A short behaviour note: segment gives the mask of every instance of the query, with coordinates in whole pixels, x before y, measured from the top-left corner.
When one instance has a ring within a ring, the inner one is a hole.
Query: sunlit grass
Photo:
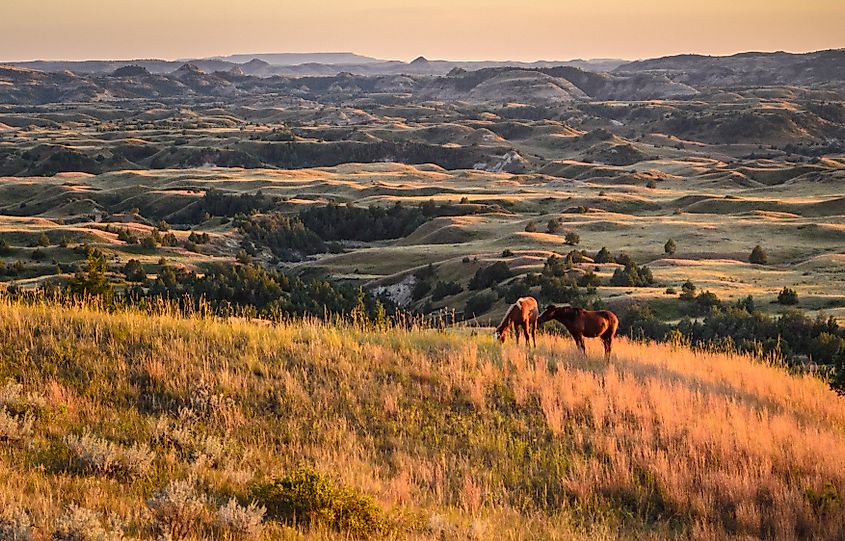
[[[496,344],[487,332],[392,329],[384,333],[310,321],[271,326],[248,321],[195,318],[0,302],[0,379],[22,384],[3,393],[5,410],[14,418],[31,420],[31,434],[4,442],[0,456],[0,506],[20,508],[31,517],[37,534],[47,536],[71,503],[122,520],[129,535],[149,539],[159,535],[147,502],[172,480],[190,480],[207,499],[208,517],[197,522],[196,538],[227,538],[210,517],[233,496],[247,505],[251,487],[307,464],[376,499],[395,525],[392,535],[399,538],[440,539],[642,538],[751,536],[836,538],[845,535],[838,504],[830,494],[845,490],[845,403],[818,380],[738,357],[620,340],[610,361],[604,361],[597,343],[582,358],[567,337],[542,336],[535,351]],[[65,442],[87,433],[125,449],[146,444],[155,456],[150,467],[130,475],[84,468]],[[314,539],[345,538],[345,534],[299,523],[297,531]],[[264,538],[296,538],[297,529],[268,521]]]

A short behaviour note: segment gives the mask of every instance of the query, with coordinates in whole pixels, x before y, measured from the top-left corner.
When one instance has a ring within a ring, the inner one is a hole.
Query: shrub
[[[113,527],[107,529],[103,525],[97,512],[71,504],[58,520],[51,538],[56,541],[116,541],[124,539],[122,532],[118,529]]]
[[[696,286],[688,279],[682,286],[682,291],[679,297],[681,300],[690,301],[694,300],[696,296]]]
[[[784,287],[779,293],[777,299],[778,304],[785,305],[794,305],[798,304],[798,295],[795,290],[790,288]]]
[[[148,473],[152,466],[155,455],[146,445],[136,443],[129,447],[123,447],[117,444],[95,436],[86,432],[83,436],[68,435],[65,440],[69,450],[75,455],[80,466],[84,469],[97,473],[123,475],[130,478],[143,477]]]
[[[664,250],[665,254],[670,255],[674,255],[676,252],[677,248],[676,244],[672,238],[668,239],[664,246]]]
[[[602,247],[596,254],[593,260],[597,263],[608,263],[614,260],[610,253],[606,248],[607,247]]]
[[[512,257],[514,256],[513,252],[509,249],[505,249],[502,253],[501,257],[503,258],[507,258]]]
[[[448,296],[456,295],[463,292],[463,287],[458,283],[454,281],[438,281],[435,285],[431,293],[432,300],[436,302]]]
[[[535,222],[532,221],[527,224],[526,225],[524,229],[526,233],[527,232],[532,233],[537,232],[537,226]]]
[[[465,307],[465,317],[470,318],[478,316],[483,314],[490,310],[496,300],[496,296],[491,293],[486,292],[482,293],[478,293],[468,298]]]
[[[432,287],[429,281],[417,281],[414,286],[412,290],[412,299],[415,301],[420,300],[428,294]]]
[[[759,265],[763,265],[767,264],[768,260],[768,256],[765,250],[759,245],[756,245],[753,249],[749,257],[749,262],[753,264]]]
[[[31,541],[32,537],[32,523],[30,517],[24,510],[6,505],[0,512],[0,541]]]
[[[325,526],[360,537],[383,533],[387,528],[387,522],[381,509],[371,497],[364,495],[353,489],[337,485],[330,479],[313,469],[304,467],[296,470],[282,478],[254,487],[252,493],[258,502],[266,508],[269,516],[293,525],[309,523]]]
[[[601,278],[592,271],[590,271],[578,278],[578,285],[582,287],[598,287],[602,285]]]
[[[505,262],[497,262],[485,267],[478,269],[469,283],[470,290],[478,290],[491,287],[513,276],[513,273]]]
[[[163,533],[177,539],[183,538],[201,529],[207,512],[205,495],[196,491],[192,482],[181,480],[172,481],[147,502],[158,526]]]
[[[50,240],[47,234],[43,233],[38,237],[37,244],[42,247],[46,247],[50,245]]]
[[[0,408],[0,441],[17,441],[25,439],[32,434],[32,429],[33,419],[29,414],[19,417],[12,415],[4,408]]]
[[[551,234],[557,233],[561,230],[562,226],[562,221],[558,218],[554,218],[549,220],[547,224],[547,232]]]
[[[245,507],[238,504],[239,503],[233,498],[225,505],[220,507],[218,511],[216,525],[221,529],[241,538],[255,538],[260,536],[262,531],[262,521],[267,509],[258,505],[254,501]]]
[[[130,259],[126,264],[123,269],[124,274],[127,280],[133,282],[142,282],[146,280],[146,274],[140,261],[136,259]]]
[[[629,262],[622,268],[617,268],[610,280],[610,285],[622,287],[646,287],[654,284],[653,276],[650,270],[647,266],[639,267],[633,262]]]
[[[157,238],[152,233],[141,240],[141,246],[146,249],[155,249],[159,243]]]
[[[580,235],[572,231],[568,231],[565,235],[565,243],[569,245],[576,245],[580,243]]]

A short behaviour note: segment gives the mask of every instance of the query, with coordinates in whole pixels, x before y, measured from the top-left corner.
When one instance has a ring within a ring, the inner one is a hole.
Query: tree
[[[580,237],[577,233],[572,231],[568,231],[565,235],[565,243],[569,245],[576,245],[580,243]]]
[[[555,234],[559,232],[562,226],[562,221],[558,218],[553,218],[548,221],[547,226],[547,232],[551,234]]]
[[[474,294],[468,299],[465,308],[465,318],[472,318],[483,314],[490,310],[496,300],[496,296],[492,293],[488,292]]]
[[[593,260],[597,263],[608,263],[614,260],[609,251],[603,246],[596,254]]]
[[[784,287],[779,293],[777,298],[777,302],[782,305],[794,305],[798,304],[798,295],[796,291],[790,288]]]
[[[38,238],[37,242],[39,246],[46,247],[50,245],[50,240],[47,234],[46,233],[42,233]]]
[[[766,252],[760,245],[756,245],[753,249],[749,257],[749,262],[753,264],[759,265],[763,265],[767,264],[768,260],[768,256]]]
[[[92,296],[102,298],[108,305],[113,301],[113,287],[108,281],[106,274],[107,270],[107,262],[105,254],[98,249],[88,250],[86,269],[78,271],[68,282],[68,287],[71,293],[78,296]]]
[[[146,274],[140,261],[136,259],[130,259],[126,264],[123,269],[124,274],[127,280],[133,282],[143,282],[146,278]]]
[[[689,279],[682,286],[682,292],[679,297],[681,300],[690,301],[694,300],[696,296],[696,287]]]
[[[676,253],[677,248],[676,244],[672,238],[668,239],[664,246],[664,250],[665,254],[672,255]]]

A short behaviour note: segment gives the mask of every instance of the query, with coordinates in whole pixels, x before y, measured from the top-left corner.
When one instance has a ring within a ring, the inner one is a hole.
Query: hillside
[[[817,379],[735,357],[621,341],[609,362],[601,361],[593,343],[589,359],[578,357],[568,338],[542,337],[536,352],[495,344],[486,331],[366,331],[311,322],[271,326],[239,320],[185,319],[128,312],[104,313],[90,309],[1,303],[0,310],[0,429],[4,440],[0,457],[0,530],[46,539],[55,530],[64,536],[84,530],[99,539],[117,539],[116,528],[134,538],[154,539],[162,529],[194,531],[194,538],[231,539],[239,532],[255,533],[258,513],[227,503],[233,496],[245,505],[255,498],[268,507],[263,536],[267,539],[346,539],[366,534],[404,539],[694,538],[754,537],[843,538],[838,496],[845,488],[845,403]],[[290,508],[299,510],[298,522],[284,521]],[[267,486],[268,479],[288,476],[283,482]]]

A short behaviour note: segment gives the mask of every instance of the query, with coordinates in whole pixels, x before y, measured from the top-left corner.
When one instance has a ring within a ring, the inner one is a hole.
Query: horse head
[[[545,309],[538,318],[538,324],[542,325],[547,322],[553,320],[559,320],[568,319],[572,317],[580,310],[568,304],[566,305],[557,305],[553,304],[546,307]]]

